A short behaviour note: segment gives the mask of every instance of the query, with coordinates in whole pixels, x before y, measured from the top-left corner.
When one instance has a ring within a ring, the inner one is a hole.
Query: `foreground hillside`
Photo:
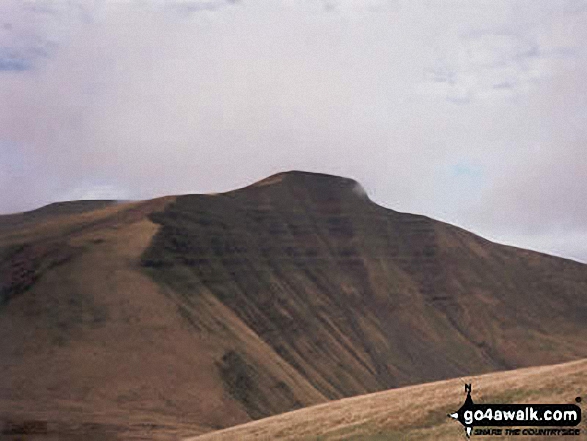
[[[0,217],[0,424],[31,420],[47,422],[48,432],[62,439],[170,439],[203,433],[331,400],[425,382],[506,369],[568,361],[587,357],[587,266],[576,262],[495,244],[458,228],[428,218],[388,210],[371,202],[354,180],[325,175],[295,172],[279,174],[246,188],[222,194],[169,197],[140,202],[86,201],[54,204],[32,212]]]
[[[582,397],[583,422],[577,427],[582,431],[581,436],[561,437],[578,441],[587,439],[586,406],[585,400],[587,393],[587,359],[563,364],[521,369],[411,386],[337,401],[287,413],[189,439],[185,441],[332,441],[336,440],[355,441],[392,441],[396,440],[441,441],[465,440],[464,430],[459,423],[446,416],[459,409],[465,398],[463,386],[465,382],[472,384],[472,395],[475,403],[564,403],[575,404],[575,397]],[[503,440],[556,439],[548,436],[517,436],[513,437],[497,436],[486,437],[473,435],[473,439]]]

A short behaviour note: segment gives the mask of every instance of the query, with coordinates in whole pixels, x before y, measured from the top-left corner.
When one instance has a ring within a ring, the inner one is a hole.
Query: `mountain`
[[[576,404],[576,398],[581,397],[579,408],[584,410],[585,389],[583,385],[587,384],[587,359],[567,363],[527,368],[410,386],[326,403],[187,439],[185,441],[335,441],[400,441],[450,441],[466,439],[463,425],[446,416],[460,409],[465,400],[464,383],[471,384],[473,402],[480,404],[486,403],[497,404]],[[515,440],[565,439],[569,436],[525,436],[521,433]],[[576,428],[582,435],[570,437],[576,440],[587,440],[587,423],[584,419]],[[492,440],[511,440],[513,436],[490,436]]]
[[[291,172],[278,174],[245,188],[221,194],[176,196],[140,202],[87,201],[55,204],[32,212],[0,217],[0,367],[0,417],[7,421],[48,420],[48,432],[74,437],[169,439],[207,432],[326,401],[447,378],[573,360],[587,356],[587,266],[577,262],[496,244],[456,227],[421,216],[396,212],[372,203],[355,180],[313,173]]]

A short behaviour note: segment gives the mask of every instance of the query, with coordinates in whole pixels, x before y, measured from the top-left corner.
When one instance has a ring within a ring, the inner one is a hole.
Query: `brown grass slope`
[[[178,312],[178,307],[140,268],[140,255],[149,244],[158,227],[145,217],[154,210],[161,210],[172,198],[144,202],[113,205],[74,215],[53,217],[39,224],[23,223],[0,238],[0,249],[5,256],[0,265],[3,300],[0,311],[0,430],[11,421],[17,425],[30,420],[48,422],[49,439],[177,439],[182,436],[232,425],[249,419],[241,405],[226,395],[214,362],[215,354],[223,349],[215,340],[195,333]],[[238,323],[217,313],[215,305],[210,305],[210,316],[218,315],[232,332]]]
[[[149,245],[158,228],[147,216],[164,208],[175,198],[163,198],[151,201],[119,204],[66,203],[47,209],[16,215],[24,218],[22,222],[0,220],[5,227],[0,239],[0,431],[7,427],[26,427],[27,421],[47,422],[48,434],[39,439],[174,439],[250,421],[250,410],[228,392],[225,380],[229,374],[221,366],[224,361],[239,366],[240,356],[225,356],[236,349],[263,363],[269,389],[251,390],[258,395],[275,393],[283,395],[273,413],[324,401],[324,397],[277,355],[229,309],[209,293],[201,292],[199,306],[205,333],[195,329],[180,298],[164,286],[154,283],[141,266],[140,256]],[[17,439],[6,433],[0,439]]]
[[[576,404],[575,397],[582,397],[583,401],[579,406],[583,412],[582,422],[577,427],[581,432],[581,436],[494,436],[488,437],[473,435],[473,439],[490,439],[496,441],[508,439],[531,440],[573,439],[578,441],[587,439],[587,423],[585,419],[585,398],[587,390],[587,359],[561,364],[527,368],[472,377],[465,377],[390,390],[367,395],[339,400],[287,413],[189,439],[189,441],[392,441],[442,441],[467,440],[463,428],[459,423],[447,417],[448,413],[458,410],[465,400],[463,383],[472,383],[472,396],[475,403],[517,403]]]
[[[207,432],[325,401],[410,384],[501,369],[565,361],[587,356],[587,266],[575,262],[494,244],[455,227],[426,218],[383,209],[366,198],[355,181],[331,176],[293,172],[277,175],[246,188],[218,195],[192,195],[118,204],[107,201],[63,203],[32,212],[0,218],[0,420],[23,421],[30,418],[48,422],[49,435],[75,439],[170,439]]]
[[[162,226],[142,260],[155,279],[167,285],[183,299],[186,317],[201,331],[206,318],[198,304],[210,294],[231,311],[281,358],[326,398],[335,399],[411,384],[483,372],[565,361],[587,356],[587,266],[576,262],[495,244],[455,227],[421,216],[400,213],[380,207],[369,200],[355,181],[326,175],[294,172],[274,176],[250,187],[219,195],[193,195],[180,197],[151,219]],[[235,347],[225,354],[220,370],[229,393],[243,403],[251,417],[256,418],[297,406],[301,397],[292,392],[288,381],[268,391],[264,363]]]

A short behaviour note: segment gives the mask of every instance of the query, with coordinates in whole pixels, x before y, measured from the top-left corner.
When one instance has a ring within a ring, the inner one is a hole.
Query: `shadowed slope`
[[[151,218],[162,227],[142,259],[155,279],[167,284],[188,302],[197,302],[202,292],[210,292],[324,396],[333,399],[409,384],[475,373],[568,360],[587,355],[587,266],[576,262],[495,244],[458,228],[420,216],[395,212],[372,203],[355,181],[327,175],[294,172],[277,175],[246,188],[222,194],[182,196]],[[256,417],[262,415],[255,406],[229,385],[229,390]],[[241,372],[248,389],[262,383],[262,378]],[[188,311],[196,325],[202,318],[194,307]]]

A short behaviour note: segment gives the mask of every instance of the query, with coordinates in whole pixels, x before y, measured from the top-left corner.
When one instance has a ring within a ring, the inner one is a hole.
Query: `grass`
[[[236,439],[240,441],[282,440],[327,441],[384,441],[403,440],[422,441],[466,439],[461,425],[446,415],[457,410],[465,399],[461,379],[449,380],[408,387],[337,401],[281,415],[195,438],[190,441],[226,441]],[[540,402],[565,403],[573,402],[579,390],[584,391],[584,386],[587,382],[587,359],[558,365],[537,367],[487,374],[465,379],[473,385],[473,398],[475,402],[493,403]],[[493,441],[507,438],[494,436]],[[581,427],[585,435],[585,422]],[[529,438],[520,435],[520,440]]]

